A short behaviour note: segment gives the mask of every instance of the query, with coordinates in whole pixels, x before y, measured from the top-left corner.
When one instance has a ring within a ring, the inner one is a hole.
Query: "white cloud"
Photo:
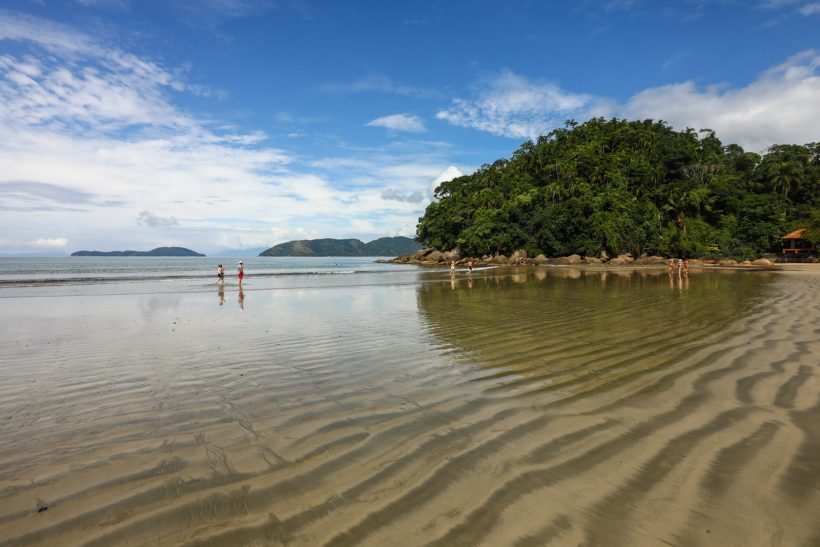
[[[474,99],[455,98],[450,108],[438,112],[436,117],[458,126],[473,128],[508,137],[535,139],[572,116],[588,117],[602,111],[604,105],[593,95],[568,92],[551,83],[535,81],[505,70],[498,76],[485,79],[480,85],[481,90]]]
[[[775,143],[805,143],[817,140],[820,123],[820,55],[810,49],[793,56],[780,65],[767,70],[747,86],[733,87],[718,85],[700,87],[691,81],[655,87],[638,92],[621,104],[607,98],[564,91],[550,84],[541,84],[508,72],[489,82],[477,98],[470,100],[456,99],[451,109],[438,112],[437,117],[457,125],[515,138],[532,138],[546,134],[569,117],[582,121],[595,116],[616,116],[632,119],[652,118],[666,121],[676,128],[711,128],[725,143],[737,143],[748,149],[760,151]]]
[[[356,93],[371,92],[391,94],[419,97],[430,97],[438,94],[433,90],[394,82],[391,78],[380,74],[371,74],[348,83],[334,82],[324,83],[317,88],[319,92],[332,94],[343,93]]]
[[[691,81],[647,89],[631,97],[618,111],[619,115],[632,119],[648,118],[663,119],[680,130],[686,127],[714,129],[722,142],[739,144],[745,148],[760,151],[775,143],[805,143],[817,140],[820,123],[820,55],[813,51],[805,51],[790,58],[780,65],[766,71],[747,86],[736,88],[713,86],[700,89]]]
[[[820,14],[820,3],[813,3],[802,6],[798,11],[801,15],[808,16]]]
[[[68,246],[68,239],[62,237],[60,238],[40,238],[33,241],[31,243],[32,246],[37,248],[54,249],[62,249]]]
[[[129,54],[68,27],[48,21],[0,10],[0,40],[26,43],[25,54],[0,52],[0,195],[4,208],[0,221],[0,232],[15,235],[2,247],[23,251],[59,229],[67,243],[85,248],[149,248],[173,243],[209,253],[219,249],[262,247],[293,238],[342,237],[351,230],[381,235],[416,222],[424,201],[384,199],[381,194],[389,187],[412,199],[428,193],[429,181],[447,165],[442,155],[450,149],[440,143],[398,142],[371,149],[349,149],[346,156],[301,164],[289,153],[266,145],[266,134],[219,127],[178,107],[174,101],[175,94],[197,92],[177,75],[182,73]],[[134,222],[154,229],[134,230]]]
[[[407,114],[397,114],[381,117],[373,120],[364,125],[369,126],[383,127],[391,130],[409,132],[425,132],[426,129],[421,119],[415,115]]]
[[[454,166],[450,165],[435,178],[433,182],[434,188],[443,182],[451,180],[455,178],[463,176],[464,174],[461,170]]]

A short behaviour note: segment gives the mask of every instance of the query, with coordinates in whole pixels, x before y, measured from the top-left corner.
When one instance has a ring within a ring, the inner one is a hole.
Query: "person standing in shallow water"
[[[238,281],[241,286],[244,276],[244,265],[242,261],[238,261]]]
[[[456,268],[455,261],[451,260],[450,267],[450,271],[451,275],[454,275],[456,271]]]
[[[218,279],[217,280],[217,284],[224,284],[224,268],[222,264],[219,264],[217,270],[217,275]]]
[[[473,268],[473,263],[471,259],[467,262],[468,271],[471,272],[472,272]]]

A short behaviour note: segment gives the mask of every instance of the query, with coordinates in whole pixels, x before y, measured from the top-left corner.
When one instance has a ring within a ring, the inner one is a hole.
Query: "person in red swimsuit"
[[[239,283],[241,286],[244,276],[244,266],[242,261],[238,261],[238,275]]]

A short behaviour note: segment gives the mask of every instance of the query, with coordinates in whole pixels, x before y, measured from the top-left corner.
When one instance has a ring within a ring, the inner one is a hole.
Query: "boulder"
[[[652,265],[665,263],[667,260],[659,256],[650,256],[642,255],[639,259],[635,261],[636,264],[643,265]]]
[[[443,260],[444,260],[444,255],[441,251],[434,250],[433,251],[426,255],[425,258],[426,261],[439,262]]]
[[[545,264],[549,261],[548,260],[546,256],[542,254],[538,254],[533,260],[535,264]]]
[[[761,258],[752,262],[752,265],[762,267],[773,267],[773,262],[766,258]]]
[[[514,264],[522,263],[528,258],[526,250],[515,250],[509,258],[509,263]]]
[[[585,264],[594,265],[602,265],[603,263],[604,262],[600,259],[595,257],[591,257],[587,256],[588,257],[584,257],[583,261]]]
[[[604,250],[602,250],[599,255],[599,256],[602,261],[606,261],[609,260],[609,256],[607,252]]]
[[[568,257],[557,257],[549,260],[550,265],[569,265],[569,261]]]
[[[623,258],[619,256],[608,261],[607,263],[608,265],[617,266],[628,264],[631,263],[625,258]]]
[[[622,259],[624,264],[628,264],[634,262],[634,259],[630,253],[623,253],[618,255],[617,259]]]
[[[744,260],[744,261],[739,262],[739,265],[744,266],[751,266],[752,264],[752,262],[748,260]]]
[[[722,267],[732,267],[737,266],[737,261],[736,261],[732,259],[723,259],[719,260],[718,265]]]
[[[504,255],[500,254],[487,261],[493,264],[507,264],[511,261]]]

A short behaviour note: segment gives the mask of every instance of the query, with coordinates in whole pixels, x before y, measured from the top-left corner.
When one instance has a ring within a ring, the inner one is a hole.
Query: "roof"
[[[781,237],[781,239],[798,239],[802,238],[803,233],[807,231],[807,229],[803,228],[805,229],[799,229],[792,232],[786,235]]]

